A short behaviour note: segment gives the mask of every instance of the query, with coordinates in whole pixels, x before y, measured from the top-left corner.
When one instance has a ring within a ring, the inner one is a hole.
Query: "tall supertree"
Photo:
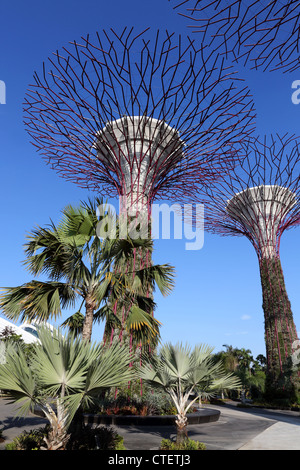
[[[300,17],[300,5],[299,0],[270,0],[266,1],[256,0],[168,0],[173,3],[175,11],[191,20],[189,26],[200,35],[201,40],[206,42],[216,49],[223,48],[223,54],[230,55],[231,59],[244,61],[244,65],[249,61],[253,68],[276,69],[280,68],[286,71],[293,71],[298,69],[300,65],[299,57],[300,43],[299,39]]]
[[[26,128],[39,152],[59,175],[80,186],[111,197],[119,197],[122,202],[121,211],[130,218],[141,214],[148,223],[151,216],[151,204],[158,198],[180,201],[183,196],[192,195],[197,187],[214,179],[233,165],[236,158],[236,147],[252,130],[253,113],[251,97],[247,88],[224,63],[224,59],[207,49],[204,45],[196,46],[194,40],[166,32],[153,34],[149,29],[136,34],[133,29],[125,29],[119,34],[112,30],[94,34],[93,41],[89,35],[81,39],[81,43],[72,42],[69,47],[56,52],[43,67],[42,73],[34,73],[34,83],[29,87],[24,106]],[[134,256],[133,264],[139,262],[141,266],[151,264],[151,257],[148,252]],[[124,311],[120,315],[124,320]]]
[[[244,157],[241,163],[222,180],[207,187],[207,198],[205,202],[205,226],[207,231],[221,235],[244,236],[250,240],[258,257],[262,290],[267,361],[266,395],[273,398],[286,396],[292,399],[297,392],[299,385],[298,373],[294,368],[292,363],[293,343],[298,339],[290,303],[287,293],[280,258],[280,241],[284,231],[300,224],[300,142],[293,136],[286,135],[282,137],[275,136],[251,139],[244,146]]]

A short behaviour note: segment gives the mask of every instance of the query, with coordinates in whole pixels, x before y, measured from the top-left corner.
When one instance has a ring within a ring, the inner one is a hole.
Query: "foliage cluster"
[[[113,428],[101,426],[94,429],[86,426],[72,433],[66,446],[66,450],[125,450],[124,440]],[[23,432],[12,441],[5,446],[5,450],[23,450],[27,451],[34,450],[40,450],[44,445],[44,440],[49,431],[49,425],[45,426],[45,427]]]
[[[0,305],[10,319],[36,320],[45,321],[60,315],[62,308],[73,306],[77,296],[85,307],[85,315],[78,311],[63,324],[70,329],[64,337],[61,332],[39,328],[39,341],[26,350],[22,341],[10,332],[5,333],[6,362],[0,366],[0,386],[19,406],[20,413],[26,413],[38,405],[50,423],[47,435],[43,439],[49,450],[73,448],[78,450],[81,445],[93,446],[92,442],[103,441],[106,448],[109,440],[121,448],[123,444],[111,429],[92,431],[83,427],[70,430],[75,416],[80,411],[93,409],[105,414],[176,415],[177,438],[176,446],[198,446],[187,437],[187,413],[193,411],[193,405],[198,398],[205,399],[228,393],[250,393],[251,387],[262,388],[264,369],[252,357],[249,350],[239,350],[227,347],[227,351],[213,355],[213,347],[201,344],[192,348],[187,344],[167,344],[159,347],[159,324],[152,315],[155,305],[150,294],[156,285],[165,296],[173,288],[173,268],[167,265],[151,265],[139,269],[137,260],[144,250],[152,250],[151,241],[116,240],[103,242],[96,236],[97,206],[103,202],[97,199],[75,208],[69,206],[63,210],[63,217],[58,227],[53,224],[44,229],[37,228],[29,236],[25,247],[26,259],[25,264],[33,275],[47,274],[49,282],[32,281],[25,285],[7,289],[0,299]],[[105,319],[105,332],[102,344],[91,344],[92,323]],[[128,307],[126,321],[121,320],[113,306],[119,301]],[[22,438],[28,445],[41,437],[32,432]]]
[[[71,435],[65,450],[125,450],[124,442],[124,438],[117,433],[115,429],[109,426],[101,426],[94,428],[87,426],[83,426],[77,431],[75,430]]]
[[[206,450],[206,447],[204,443],[187,438],[183,443],[178,443],[169,439],[164,439],[161,441],[160,450],[180,450],[184,451],[195,450]]]
[[[159,391],[152,391],[148,390],[141,395],[136,395],[129,397],[126,395],[119,395],[115,398],[106,398],[101,401],[99,408],[96,412],[101,414],[114,415],[130,415],[151,416],[176,415],[177,411],[171,399],[166,394]]]
[[[238,399],[250,399],[255,400],[263,398],[265,390],[266,372],[266,358],[261,354],[254,359],[251,350],[243,348],[235,348],[230,345],[223,345],[226,349],[219,352],[214,355],[216,361],[222,361],[225,370],[233,373],[240,379],[242,386],[239,391],[234,390],[228,391],[229,398]]]
[[[34,450],[39,450],[44,444],[44,439],[47,434],[49,430],[49,425],[44,426],[46,427],[31,430],[29,431],[24,431],[19,435],[13,439],[13,441],[5,445],[5,450],[23,450],[27,451]]]

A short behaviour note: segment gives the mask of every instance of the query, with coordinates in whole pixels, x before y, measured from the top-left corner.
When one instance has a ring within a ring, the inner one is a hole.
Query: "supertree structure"
[[[201,39],[216,48],[222,47],[226,55],[230,55],[232,59],[237,60],[241,59],[244,63],[250,62],[253,68],[276,69],[280,68],[286,71],[293,71],[298,69],[300,65],[299,58],[299,50],[300,4],[299,0],[270,0],[266,1],[256,0],[168,0],[173,3],[175,11],[191,20],[189,26],[196,32],[200,34]]]
[[[34,73],[34,84],[29,87],[24,106],[26,128],[39,152],[59,175],[80,186],[111,197],[119,197],[122,202],[121,211],[130,217],[142,214],[149,223],[151,215],[151,205],[156,198],[180,201],[183,196],[192,195],[199,184],[204,184],[217,177],[235,162],[238,143],[252,131],[253,112],[251,99],[247,87],[235,77],[234,71],[226,66],[223,59],[211,52],[203,45],[197,48],[193,40],[165,32],[152,34],[149,29],[138,33],[126,28],[119,34],[112,30],[96,33],[93,41],[89,35],[54,54],[43,67],[41,74]],[[138,257],[139,263],[148,265],[151,261],[148,253]]]
[[[292,365],[293,342],[298,339],[290,303],[287,293],[280,258],[280,241],[284,231],[300,224],[300,144],[294,136],[286,135],[282,137],[274,136],[251,139],[244,146],[244,158],[240,164],[223,179],[207,187],[207,199],[205,203],[205,225],[207,231],[222,235],[244,236],[248,238],[254,247],[258,257],[262,290],[267,361],[267,383],[266,395],[270,397],[293,397],[293,393],[297,393],[299,382],[298,373]]]

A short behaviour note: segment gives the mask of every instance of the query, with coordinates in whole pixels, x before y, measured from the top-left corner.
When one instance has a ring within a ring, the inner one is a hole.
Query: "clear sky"
[[[5,0],[1,2],[0,55],[0,80],[6,83],[6,104],[0,104],[0,132],[1,252],[0,286],[16,286],[32,279],[22,265],[25,236],[34,226],[47,224],[50,218],[55,221],[59,219],[61,209],[68,204],[76,204],[91,194],[60,178],[40,157],[31,143],[23,125],[22,106],[27,87],[32,81],[33,72],[41,67],[42,62],[55,51],[74,39],[79,40],[82,35],[111,28],[121,30],[126,26],[134,26],[141,30],[149,26],[155,30],[159,28],[194,35],[187,27],[188,21],[175,13],[167,0],[115,0],[111,2],[100,0],[71,1]],[[155,297],[157,304],[156,318],[162,322],[162,341],[187,341],[193,344],[201,342],[214,346],[216,351],[221,350],[224,344],[250,349],[254,355],[265,354],[263,312],[257,259],[253,248],[247,239],[205,234],[204,245],[200,251],[185,251],[185,240],[155,240],[154,262],[169,263],[176,268],[176,284],[173,294],[163,299],[159,293]],[[283,134],[287,132],[299,134],[300,106],[292,103],[292,82],[300,79],[300,71],[291,73],[250,71],[249,67],[239,65],[236,70],[252,90],[257,112],[257,130],[260,135],[268,132]],[[292,304],[296,326],[300,331],[299,252],[300,228],[285,233],[282,238],[281,255],[288,293]],[[101,338],[101,327],[95,330],[95,339]]]

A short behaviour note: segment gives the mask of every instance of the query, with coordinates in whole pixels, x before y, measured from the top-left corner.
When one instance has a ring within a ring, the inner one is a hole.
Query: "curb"
[[[173,425],[176,417],[175,415],[158,416],[123,415],[106,415],[84,414],[84,423],[87,425],[105,425],[109,424],[114,425],[121,425],[152,426],[161,425],[159,426]],[[219,410],[207,409],[202,409],[194,413],[187,414],[188,424],[201,424],[218,421],[221,413]]]

